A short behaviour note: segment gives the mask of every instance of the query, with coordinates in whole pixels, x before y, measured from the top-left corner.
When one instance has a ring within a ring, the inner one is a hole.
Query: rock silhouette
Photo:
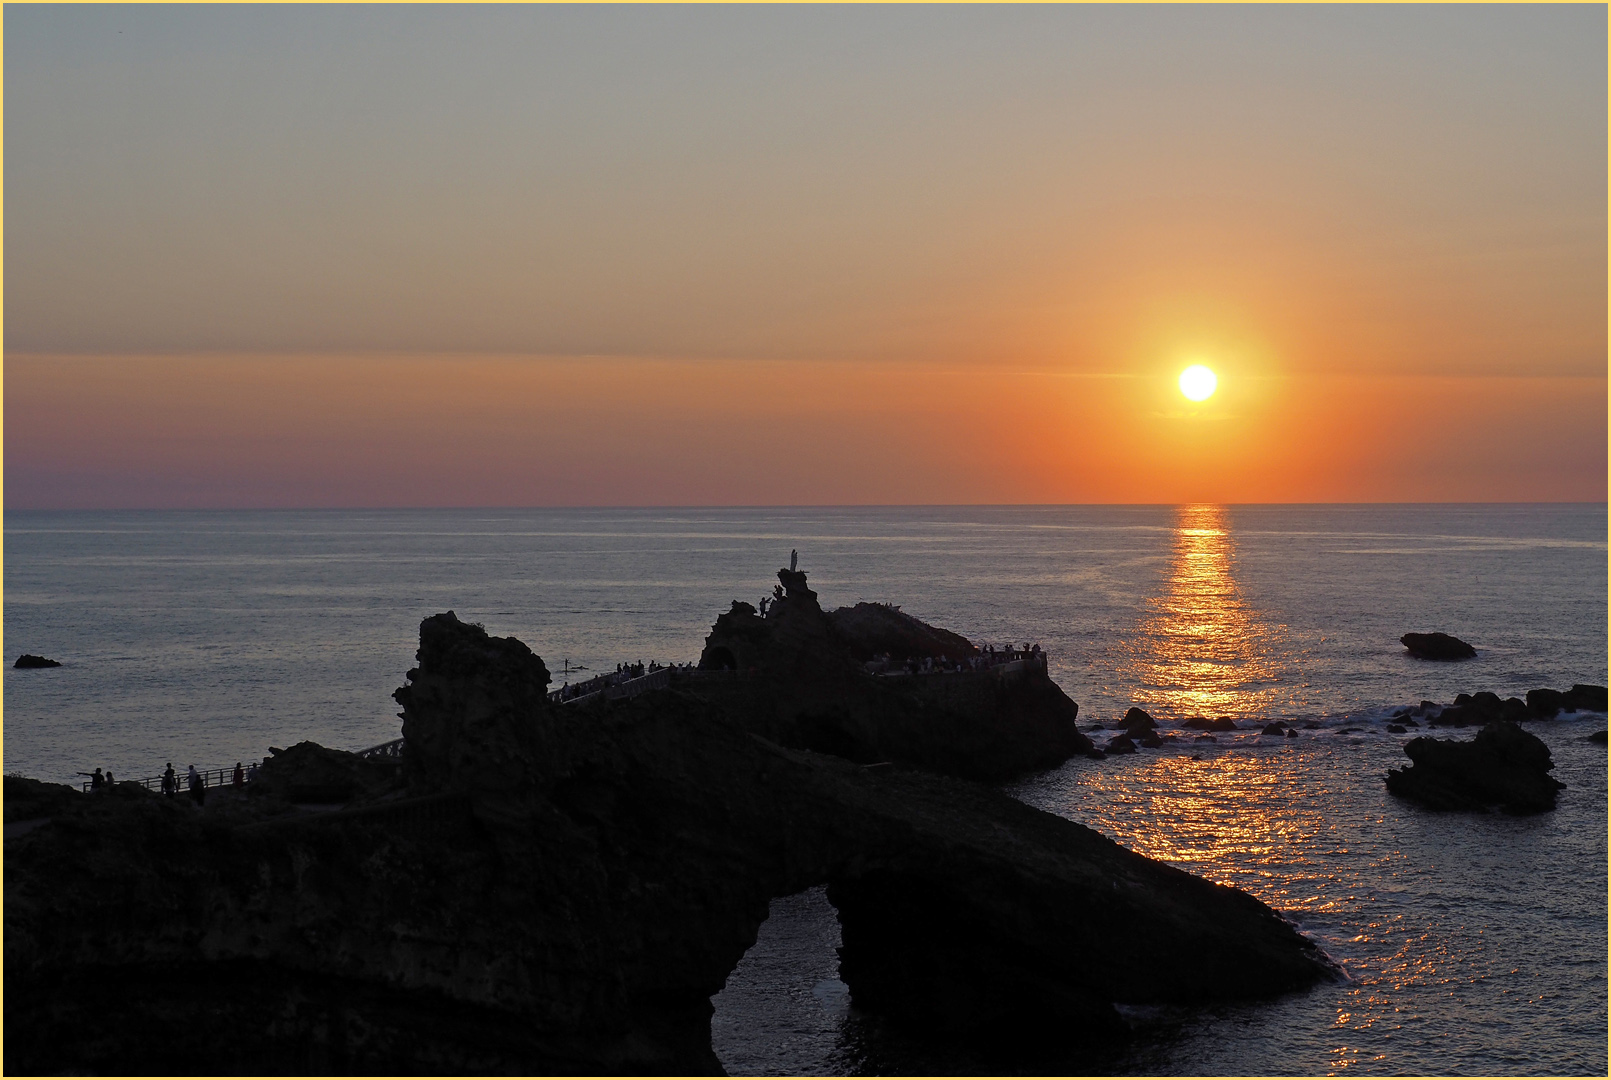
[[[1509,720],[1489,721],[1469,743],[1418,736],[1403,747],[1412,764],[1409,769],[1388,771],[1386,782],[1390,792],[1436,810],[1479,811],[1495,805],[1515,814],[1538,813],[1555,808],[1558,790],[1566,786],[1549,775],[1552,765],[1550,752],[1542,741]]]
[[[1601,685],[1575,684],[1570,690],[1564,692],[1546,688],[1535,689],[1527,692],[1525,701],[1514,697],[1502,699],[1492,692],[1458,695],[1453,703],[1440,707],[1434,702],[1423,700],[1419,708],[1425,714],[1430,715],[1430,723],[1435,726],[1456,727],[1479,726],[1498,720],[1508,720],[1514,722],[1549,719],[1563,712],[1595,711],[1604,713],[1607,708],[1607,690]],[[1393,718],[1403,723],[1414,724],[1405,715]]]
[[[1453,636],[1441,632],[1425,633],[1405,633],[1400,640],[1412,656],[1419,659],[1438,661],[1450,661],[1474,658],[1477,652],[1471,645]]]
[[[447,613],[423,621],[418,663],[398,693],[405,743],[395,767],[303,744],[272,756],[255,797],[194,805],[138,792],[112,801],[5,779],[6,797],[51,810],[51,823],[6,843],[6,1066],[14,1072],[172,1072],[179,1053],[187,1072],[262,1072],[717,1073],[709,1042],[710,998],[754,940],[771,898],[825,882],[842,924],[841,972],[857,1006],[938,1037],[988,1042],[1123,1037],[1114,1002],[1186,1004],[1270,995],[1310,985],[1330,970],[1312,945],[1257,899],[1128,852],[1095,832],[973,783],[896,766],[874,769],[760,739],[699,698],[673,688],[586,708],[550,704],[543,662],[514,638],[495,638]],[[358,785],[345,810],[301,814],[286,799],[296,786],[335,775]]]
[[[60,662],[38,655],[25,653],[19,656],[14,664],[14,668],[29,669],[50,668],[61,667]]]
[[[801,571],[780,570],[781,594],[763,618],[751,604],[737,601],[714,622],[698,665],[705,672],[733,671],[733,679],[693,679],[683,687],[739,725],[780,745],[832,754],[862,763],[896,761],[968,779],[993,781],[1051,767],[1093,748],[1089,738],[1075,727],[1079,708],[1046,674],[1044,662],[1023,661],[1003,668],[928,676],[874,676],[863,665],[874,649],[906,659],[891,643],[951,650],[922,656],[978,654],[966,639],[883,605],[862,604],[826,615]]]

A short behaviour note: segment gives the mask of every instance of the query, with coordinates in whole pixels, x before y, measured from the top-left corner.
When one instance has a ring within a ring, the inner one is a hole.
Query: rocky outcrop
[[[14,668],[27,669],[53,668],[62,666],[59,661],[33,654],[24,653],[18,657],[14,664]]]
[[[842,607],[828,613],[829,622],[847,643],[854,658],[864,662],[886,654],[898,661],[931,657],[955,661],[965,661],[979,654],[978,648],[959,634],[930,625],[900,610],[896,605],[863,602],[851,607]]]
[[[1605,712],[1607,708],[1607,688],[1598,685],[1577,684],[1565,692],[1546,688],[1528,691],[1525,701],[1514,697],[1502,699],[1492,692],[1458,695],[1453,703],[1440,707],[1431,701],[1422,701],[1420,711],[1429,715],[1432,726],[1459,727],[1478,726],[1501,720],[1514,722],[1549,719],[1563,712]],[[1408,723],[1406,710],[1403,716],[1395,715],[1394,719]]]
[[[969,779],[993,781],[1052,767],[1093,747],[1076,726],[1078,707],[1047,675],[1043,658],[982,670],[959,670],[942,673],[874,675],[864,668],[866,650],[895,637],[968,656],[965,639],[882,605],[861,605],[827,616],[802,572],[779,570],[781,585],[764,618],[752,605],[737,601],[715,621],[698,666],[707,676],[679,682],[684,689],[715,707],[733,722],[782,745],[836,755],[861,763],[894,761]],[[842,624],[859,636],[846,636]]]
[[[1438,661],[1453,661],[1473,658],[1477,655],[1474,647],[1455,637],[1441,632],[1425,633],[1407,633],[1399,639],[1412,656],[1418,659]]]
[[[1435,727],[1457,727],[1480,726],[1500,721],[1517,722],[1528,719],[1530,714],[1526,703],[1517,698],[1501,699],[1493,692],[1480,692],[1474,695],[1460,694],[1452,704],[1444,707],[1428,724]]]
[[[1436,810],[1480,811],[1496,805],[1513,814],[1537,813],[1555,808],[1558,791],[1566,785],[1548,775],[1552,767],[1551,753],[1541,740],[1506,719],[1489,722],[1470,742],[1417,737],[1403,748],[1413,764],[1409,769],[1389,771],[1385,781],[1390,792]]]
[[[386,770],[305,746],[276,754],[263,771],[284,774],[246,798],[210,799],[206,807],[136,791],[113,798],[17,787],[52,818],[6,846],[6,1065],[11,1072],[258,1072],[699,1073],[719,1070],[709,1044],[710,999],[751,943],[773,897],[825,882],[842,924],[841,972],[857,1005],[940,1037],[987,1041],[1123,1035],[1114,1002],[1187,1004],[1276,994],[1309,985],[1329,970],[1312,945],[1255,898],[1132,854],[1096,833],[967,781],[787,749],[744,730],[702,700],[671,688],[596,707],[551,706],[542,662],[515,640],[493,638],[446,613],[422,624],[419,663],[396,695],[404,715],[403,767]],[[361,784],[344,810],[300,813],[274,786],[334,773]]]
[[[1607,687],[1593,684],[1574,684],[1570,690],[1564,692],[1546,688],[1529,691],[1526,696],[1526,704],[1529,712],[1538,718],[1550,718],[1562,712],[1607,712]]]

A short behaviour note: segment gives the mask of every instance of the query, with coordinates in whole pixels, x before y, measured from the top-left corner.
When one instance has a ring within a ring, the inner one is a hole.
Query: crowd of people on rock
[[[929,674],[987,670],[1000,665],[1026,659],[1034,661],[1043,659],[1045,655],[1039,644],[1026,643],[1021,650],[1009,645],[999,649],[993,645],[982,646],[977,654],[960,661],[944,657],[909,657],[898,664],[889,651],[877,656],[867,664],[869,670],[885,673]]]
[[[228,771],[230,787],[238,792],[258,777],[258,764],[254,762],[249,767],[238,761],[232,770],[217,769],[220,784],[224,783],[224,774]],[[184,779],[184,784],[196,805],[204,805],[208,788],[207,773],[198,770],[195,765],[191,764]],[[163,773],[158,777],[160,790],[164,796],[175,797],[179,794],[181,782],[172,762],[168,762]],[[88,784],[90,792],[94,794],[110,791],[116,781],[110,770],[104,772],[97,767],[90,775]],[[143,785],[149,781],[134,781]]]

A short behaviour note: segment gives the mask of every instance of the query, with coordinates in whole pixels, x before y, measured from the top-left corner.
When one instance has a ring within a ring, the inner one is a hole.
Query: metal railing
[[[355,752],[358,757],[368,759],[401,759],[403,747],[405,742],[404,738],[399,738],[361,750]]]
[[[662,667],[639,676],[614,681],[610,678],[614,673],[549,694],[550,700],[560,704],[571,705],[598,699],[613,700],[630,698],[652,690],[665,688],[670,685],[673,667]]]
[[[549,700],[556,704],[572,704],[594,699],[602,694],[606,700],[634,697],[644,692],[669,686],[673,672],[685,672],[693,669],[672,665],[656,668],[637,675],[626,672],[608,672],[577,684],[564,686],[548,693]]]
[[[209,788],[233,785],[234,766],[214,769],[198,770],[203,786]],[[164,775],[159,775],[132,780],[115,780],[114,784],[137,783],[149,790],[160,792]],[[188,791],[189,773],[175,770],[174,776],[177,792]],[[254,762],[242,766],[243,778],[258,766],[261,762]],[[85,779],[82,783],[82,790],[88,792],[92,790],[93,779]],[[80,772],[81,776],[89,776]]]

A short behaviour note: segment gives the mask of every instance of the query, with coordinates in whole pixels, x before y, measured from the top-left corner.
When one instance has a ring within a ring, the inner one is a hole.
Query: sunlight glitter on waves
[[[1233,570],[1235,552],[1226,511],[1218,506],[1189,506],[1178,510],[1170,575],[1162,594],[1147,601],[1150,614],[1141,623],[1121,672],[1134,680],[1150,706],[1175,716],[1212,715],[1251,716],[1267,714],[1289,667],[1279,629],[1265,624],[1243,603]]]

